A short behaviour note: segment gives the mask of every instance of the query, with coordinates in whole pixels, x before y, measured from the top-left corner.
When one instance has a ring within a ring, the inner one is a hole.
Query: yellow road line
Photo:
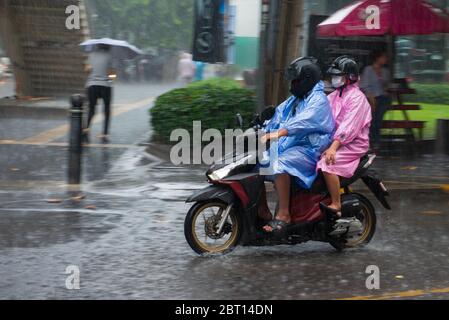
[[[413,183],[406,181],[395,181],[391,180],[389,181],[384,181],[384,182],[387,186],[388,189],[394,190],[396,188],[389,187],[388,184],[396,184],[405,185],[405,189],[410,189],[414,187],[417,188],[423,187],[427,188],[438,189],[442,189],[443,187],[443,185],[439,184],[425,183],[417,182]]]
[[[34,180],[0,180],[0,188],[4,190],[12,189],[15,190],[36,190],[36,189],[54,192],[58,192],[62,190],[71,192],[72,191],[79,192],[77,191],[82,191],[83,187],[82,185],[69,185],[66,181]]]
[[[449,293],[449,287],[445,288],[441,288],[425,290],[414,290],[399,292],[382,294],[382,295],[361,296],[357,296],[349,298],[337,299],[340,300],[384,300],[402,298],[407,298],[420,297],[428,295],[435,294]]]
[[[70,145],[67,143],[63,142],[59,143],[55,142],[42,143],[32,142],[28,142],[8,140],[0,140],[0,145],[20,145],[37,146],[60,147],[67,147]],[[83,146],[86,148],[90,148],[117,149],[139,148],[140,147],[136,145],[120,144],[88,144]]]
[[[63,181],[59,181],[41,180],[43,181],[35,180],[0,180],[0,187],[32,187],[36,186],[43,187],[57,187],[59,188],[63,186],[67,185],[67,183]]]
[[[62,125],[52,129],[43,132],[39,134],[21,141],[25,143],[39,143],[44,144],[65,136],[68,132],[70,128],[68,124]],[[143,107],[153,102],[155,98],[149,98],[128,104],[120,106],[112,110],[112,118],[120,115]],[[104,119],[103,115],[99,115],[101,116],[97,116],[93,122],[95,124],[102,122]]]
[[[449,193],[449,184],[445,184],[441,185],[441,187],[444,192]]]
[[[414,179],[443,179],[448,181],[449,183],[449,177],[445,176],[430,176],[412,175],[397,175],[398,178],[405,178],[409,179],[413,178]]]

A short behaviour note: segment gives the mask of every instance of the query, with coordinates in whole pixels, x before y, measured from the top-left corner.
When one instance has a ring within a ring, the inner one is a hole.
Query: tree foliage
[[[134,44],[142,48],[152,47],[154,48],[177,49],[190,49],[193,30],[193,10],[194,4],[193,0],[88,0],[88,6],[95,15],[90,19],[95,37],[101,37],[105,36],[130,41]]]

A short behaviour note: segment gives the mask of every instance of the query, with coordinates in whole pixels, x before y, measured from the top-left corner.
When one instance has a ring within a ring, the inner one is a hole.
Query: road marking
[[[443,288],[424,290],[414,290],[399,292],[382,294],[382,295],[361,296],[357,296],[349,298],[337,299],[340,300],[385,300],[399,298],[404,298],[419,297],[427,295],[436,294],[449,293],[449,287]]]
[[[43,132],[39,134],[21,141],[25,143],[36,143],[45,144],[55,140],[62,137],[66,136],[69,131],[70,127],[68,124],[57,127]],[[154,102],[154,98],[147,98],[136,102],[119,106],[113,109],[112,114],[112,118],[128,112],[141,108],[150,104]],[[104,115],[98,115],[92,123],[95,124],[101,123],[104,119]]]
[[[36,180],[0,180],[0,187],[4,188],[7,187],[36,187],[34,186],[43,187],[59,187],[57,188],[63,187],[67,185],[67,183],[63,181],[59,181],[41,180],[42,181]]]
[[[82,192],[83,186],[89,185],[87,183],[80,185],[71,185],[64,181],[38,180],[0,180],[0,188],[4,191],[10,191],[10,189],[24,191],[39,189],[41,192],[44,188],[45,191],[60,191],[62,190],[72,192]]]
[[[48,130],[42,133],[26,139],[21,141],[21,142],[26,143],[32,143],[30,144],[40,143],[44,144],[63,136],[64,136],[68,133],[69,129],[69,125],[62,125],[52,129]]]
[[[69,144],[64,142],[59,142],[61,143],[55,142],[42,143],[34,142],[13,141],[11,140],[0,140],[0,145],[18,145],[37,146],[60,147],[69,147]],[[141,148],[137,145],[119,144],[89,144],[82,146],[85,148],[92,148],[117,149]]]
[[[445,213],[441,211],[431,210],[427,210],[429,211],[424,211],[420,212],[421,215],[436,216],[440,216],[445,215]]]
[[[449,193],[449,184],[445,184],[441,185],[441,188],[444,192]]]
[[[389,190],[408,190],[414,188],[419,188],[417,189],[424,188],[437,189],[441,189],[443,185],[439,184],[426,183],[414,182],[416,183],[405,181],[397,181],[392,180],[388,181],[384,181],[385,185],[386,183]],[[395,184],[404,185],[404,187],[403,187],[397,188],[399,187],[394,188],[390,186],[387,185],[389,184]]]

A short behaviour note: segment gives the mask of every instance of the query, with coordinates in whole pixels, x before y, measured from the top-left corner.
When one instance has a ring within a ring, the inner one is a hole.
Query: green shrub
[[[241,88],[241,85],[236,81],[232,79],[228,78],[213,78],[206,80],[202,81],[194,82],[188,85],[188,88],[203,88],[208,86],[225,89],[237,89]]]
[[[234,129],[236,124],[235,117],[237,113],[242,114],[246,125],[251,121],[255,111],[256,105],[254,92],[250,90],[241,88],[237,82],[227,79],[212,79],[191,84],[187,87],[171,91],[157,98],[155,105],[150,111],[151,117],[151,121],[154,131],[154,139],[168,143],[173,130],[178,129],[185,129],[192,134],[194,121],[202,121],[202,131],[213,128],[219,130],[224,134],[225,129]]]
[[[419,103],[438,104],[445,104],[449,105],[449,84],[419,84],[415,83],[410,86],[418,91],[416,95],[408,95],[404,97],[407,102]]]

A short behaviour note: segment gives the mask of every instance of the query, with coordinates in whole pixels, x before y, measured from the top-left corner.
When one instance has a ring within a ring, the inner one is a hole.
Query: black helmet
[[[330,75],[339,76],[348,75],[351,82],[352,83],[354,83],[358,81],[359,77],[359,68],[355,60],[348,56],[343,56],[339,57],[334,61],[330,67],[327,72]]]
[[[297,97],[302,98],[308,94],[316,85],[320,81],[322,77],[321,70],[317,63],[317,59],[310,57],[301,57],[292,62],[287,69],[285,74],[285,78],[291,82],[291,93]]]

